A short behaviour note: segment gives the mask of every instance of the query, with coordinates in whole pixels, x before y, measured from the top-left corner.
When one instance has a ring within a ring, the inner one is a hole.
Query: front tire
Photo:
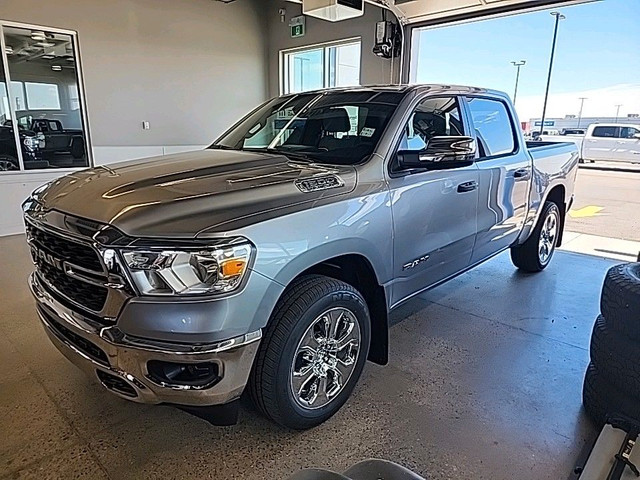
[[[348,399],[360,376],[367,358],[370,339],[370,320],[368,308],[363,297],[354,287],[336,279],[317,275],[300,277],[286,290],[276,306],[268,325],[249,379],[249,392],[256,406],[266,417],[283,426],[298,430],[306,429],[319,425],[337,412]]]
[[[538,272],[544,269],[550,262],[555,251],[562,226],[560,211],[557,204],[549,201],[544,204],[541,215],[537,224],[530,236],[522,245],[515,246],[511,248],[511,258],[514,265],[521,270],[528,272]]]

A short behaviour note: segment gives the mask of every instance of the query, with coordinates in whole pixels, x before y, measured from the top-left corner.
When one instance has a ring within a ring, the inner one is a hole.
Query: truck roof
[[[427,92],[440,93],[467,94],[476,93],[494,95],[504,97],[507,95],[500,91],[478,87],[458,85],[436,84],[401,84],[399,85],[373,85],[342,87],[335,87],[302,92],[298,92],[307,94],[332,92],[330,93],[342,93],[363,91],[378,92],[386,92],[407,93],[412,92],[423,93]]]

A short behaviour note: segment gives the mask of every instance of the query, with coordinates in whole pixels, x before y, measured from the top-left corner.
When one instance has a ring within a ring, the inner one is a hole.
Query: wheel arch
[[[560,212],[561,227],[559,232],[557,245],[558,247],[562,245],[563,235],[568,206],[566,202],[566,187],[562,184],[558,184],[551,188],[541,204],[541,209],[547,201],[553,202],[557,205]]]

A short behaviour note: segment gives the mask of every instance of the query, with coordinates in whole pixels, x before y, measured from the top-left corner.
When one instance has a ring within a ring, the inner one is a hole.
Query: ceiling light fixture
[[[62,71],[62,67],[58,65],[55,65],[51,66],[51,68],[53,71]]]
[[[50,54],[46,54],[41,56],[42,59],[52,59],[56,56],[51,54]]]
[[[46,48],[53,47],[57,44],[48,42],[41,41],[34,44],[36,46]]]
[[[5,47],[5,51],[7,55],[12,55],[14,52],[13,47],[9,45],[6,45]]]
[[[42,31],[32,31],[31,33],[31,37],[33,40],[42,41],[46,39],[45,33]]]

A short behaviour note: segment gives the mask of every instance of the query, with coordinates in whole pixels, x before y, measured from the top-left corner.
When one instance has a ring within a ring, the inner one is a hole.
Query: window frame
[[[465,108],[464,95],[457,93],[448,94],[444,93],[432,94],[426,93],[416,99],[409,109],[409,114],[402,120],[399,131],[393,143],[392,153],[388,158],[386,170],[390,178],[399,178],[419,174],[429,173],[435,171],[428,169],[410,169],[393,171],[393,166],[397,160],[397,156],[404,134],[404,130],[408,123],[412,118],[416,110],[420,104],[429,99],[446,98],[454,98],[457,102],[463,126],[464,135],[469,136],[475,139],[475,137],[470,130],[469,118]],[[398,109],[402,104],[400,102]]]
[[[290,95],[298,93],[305,93],[305,91],[299,92],[291,92],[289,82],[289,55],[315,50],[322,49],[323,75],[323,85],[322,89],[329,88],[330,75],[329,74],[329,58],[328,49],[348,45],[358,44],[360,46],[359,85],[361,85],[362,61],[362,36],[351,37],[335,41],[312,44],[281,50],[279,52],[279,96]]]
[[[477,147],[476,162],[480,162],[517,155],[521,149],[520,140],[515,127],[515,123],[512,110],[506,100],[492,95],[474,94],[466,94],[461,96],[464,100],[463,104],[468,123],[470,127],[470,136],[478,143],[475,126],[474,126],[472,114],[468,99],[479,98],[500,103],[504,106],[510,123],[513,142],[514,144],[512,151],[503,153],[496,155],[492,155],[480,156],[480,149]]]
[[[19,170],[9,171],[0,171],[0,176],[5,176],[31,174],[39,174],[57,172],[62,174],[95,167],[86,101],[86,94],[82,62],[80,52],[78,31],[33,24],[0,19],[0,66],[4,75],[7,92],[9,97],[10,119],[17,124],[17,112],[25,110],[17,110],[11,88],[11,76],[7,57],[4,31],[5,27],[42,31],[66,35],[70,36],[74,55],[80,116],[83,127],[83,131],[87,161],[87,166],[79,167],[57,168],[25,169],[18,127],[14,129],[14,138],[17,150]],[[23,86],[26,101],[26,88]]]

